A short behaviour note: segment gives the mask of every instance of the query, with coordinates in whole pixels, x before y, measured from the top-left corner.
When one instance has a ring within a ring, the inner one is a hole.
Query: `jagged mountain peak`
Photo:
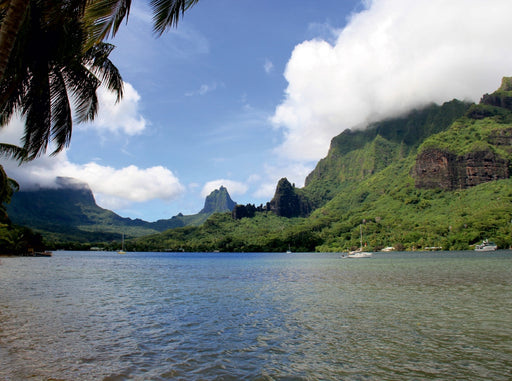
[[[220,212],[232,211],[236,204],[231,198],[226,187],[222,186],[220,188],[213,191],[206,197],[204,207],[199,213],[202,214],[209,214],[213,213]]]

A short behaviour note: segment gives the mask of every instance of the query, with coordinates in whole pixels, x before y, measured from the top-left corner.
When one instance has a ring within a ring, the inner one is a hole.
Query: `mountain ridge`
[[[342,251],[356,248],[359,243],[359,227],[363,224],[370,250],[375,250],[387,246],[410,250],[439,247],[449,250],[469,248],[483,239],[494,238],[500,247],[511,247],[512,241],[509,229],[512,216],[512,182],[510,178],[512,157],[512,81],[504,77],[501,88],[491,94],[484,94],[478,105],[456,100],[412,111],[403,116],[374,123],[365,131],[347,130],[332,139],[329,151],[308,176],[304,188],[297,188],[284,178],[279,181],[273,199],[264,206],[235,206],[232,213],[213,213],[200,223],[184,225],[182,214],[174,217],[176,225],[170,229],[130,240],[130,250],[239,251],[284,251],[291,247],[293,251]],[[213,198],[205,201],[204,210],[219,203]],[[428,152],[435,154],[429,159]]]
[[[81,242],[119,240],[122,234],[129,238],[152,234],[179,227],[202,224],[212,213],[218,212],[231,211],[235,203],[230,197],[227,189],[223,187],[219,190],[212,191],[205,199],[205,206],[199,213],[191,215],[179,214],[168,219],[161,219],[154,222],[148,222],[138,218],[134,219],[119,216],[114,212],[97,205],[92,192],[88,184],[72,178],[58,177],[56,181],[56,186],[49,188],[39,187],[15,193],[7,207],[7,213],[10,219],[14,224],[29,227],[56,241],[67,240]]]
[[[284,178],[280,180],[273,200],[279,199],[279,204],[275,203],[242,217],[220,214],[212,215],[203,225],[185,230],[181,228],[170,230],[151,237],[134,240],[133,247],[145,246],[150,239],[152,250],[181,248],[187,251],[286,251],[289,247],[294,251],[339,252],[353,250],[359,246],[359,230],[362,225],[369,250],[374,251],[391,245],[397,250],[423,250],[433,247],[441,247],[445,250],[466,250],[485,239],[493,239],[501,249],[511,247],[510,223],[512,216],[512,183],[510,167],[512,160],[512,113],[508,106],[512,95],[507,84],[491,94],[485,94],[478,105],[454,100],[439,106],[428,106],[426,111],[416,110],[407,116],[381,122],[390,127],[388,131],[378,123],[372,125],[369,131],[346,131],[334,138],[327,156],[319,162],[303,188],[295,188]],[[449,182],[459,184],[456,188],[444,188],[439,178],[433,182],[434,186],[426,186],[417,180],[422,176],[413,169],[418,162],[422,162],[421,153],[432,147],[442,148],[453,155],[456,170],[449,173]],[[292,205],[300,196],[302,201],[312,203],[311,214],[290,218],[284,213],[276,213],[276,205]],[[458,181],[462,173],[464,179],[481,177],[482,181],[471,181],[464,185]],[[400,129],[407,125],[419,127],[421,131],[406,130]],[[504,176],[494,176],[488,171],[494,168]],[[492,153],[482,155],[478,152]]]

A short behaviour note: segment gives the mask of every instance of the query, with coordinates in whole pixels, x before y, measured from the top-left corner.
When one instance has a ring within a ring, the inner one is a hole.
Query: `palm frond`
[[[113,45],[105,43],[100,43],[89,49],[86,54],[90,70],[98,77],[100,77],[100,81],[112,92],[116,93],[116,101],[119,102],[123,96],[123,81],[120,72],[108,57],[115,47]]]
[[[51,73],[50,81],[51,101],[51,140],[55,143],[56,147],[53,153],[54,154],[61,151],[64,147],[68,146],[71,139],[72,129],[72,114],[65,81],[60,71],[56,70]]]
[[[39,73],[34,73],[31,78],[30,85],[27,90],[23,100],[22,110],[22,114],[25,118],[25,131],[22,139],[23,143],[23,148],[27,150],[29,161],[46,152],[50,136],[51,126],[51,100],[50,81],[48,72],[41,72]]]
[[[18,146],[12,144],[4,143],[0,143],[0,157],[3,157],[7,159],[13,159],[21,162],[26,161],[27,155],[27,154],[26,150]]]
[[[68,89],[72,94],[74,101],[75,110],[77,122],[80,123],[93,120],[98,111],[98,101],[96,92],[100,84],[100,82],[93,73],[88,70],[88,68],[82,65],[74,65],[72,66],[68,66],[63,73]]]
[[[110,37],[115,36],[123,20],[128,18],[131,5],[131,0],[97,0],[93,1],[89,1],[85,10],[85,21],[88,25],[89,33],[89,41],[86,46],[86,50],[95,44],[100,42]]]
[[[182,17],[185,11],[197,3],[199,0],[151,0],[150,4],[153,11],[154,33],[161,36],[169,27],[176,27],[179,21],[180,17]]]

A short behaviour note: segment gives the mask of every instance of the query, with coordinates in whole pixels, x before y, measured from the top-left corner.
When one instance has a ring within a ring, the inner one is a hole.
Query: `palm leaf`
[[[124,18],[128,18],[131,5],[131,0],[97,0],[93,1],[89,0],[85,12],[85,20],[88,25],[89,33],[89,41],[85,48],[88,49],[95,44],[108,38],[115,36]]]
[[[68,146],[71,139],[72,129],[72,114],[67,92],[66,87],[66,83],[60,71],[55,69],[51,74],[50,80],[51,104],[51,140],[57,145],[53,153],[54,154],[61,151],[64,147]]]
[[[22,161],[26,158],[27,154],[26,150],[18,146],[12,144],[4,143],[0,143],[0,157],[3,157],[9,159],[13,159],[21,162]]]
[[[25,132],[22,139],[23,143],[23,148],[29,152],[28,159],[31,160],[47,151],[46,150],[50,136],[51,126],[51,101],[50,80],[48,72],[41,72],[32,74],[29,86],[23,99],[22,114],[25,118]]]
[[[154,32],[158,35],[162,34],[170,27],[176,27],[181,16],[182,17],[185,11],[197,3],[199,0],[151,0],[150,6],[151,5],[153,12]]]
[[[115,47],[112,44],[100,43],[89,49],[86,55],[86,59],[91,70],[110,91],[116,93],[116,102],[120,101],[123,95],[123,81],[119,71],[108,57]]]

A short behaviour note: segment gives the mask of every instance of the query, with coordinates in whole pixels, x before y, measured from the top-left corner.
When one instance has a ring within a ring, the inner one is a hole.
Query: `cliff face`
[[[305,197],[298,194],[296,189],[286,178],[282,178],[278,183],[274,197],[270,203],[270,208],[279,216],[291,218],[292,217],[305,217],[312,211],[309,202]]]
[[[211,192],[209,196],[206,197],[204,207],[199,213],[202,214],[209,214],[217,212],[221,212],[232,211],[236,204],[231,198],[226,188],[222,186],[220,188]]]
[[[416,188],[437,188],[446,190],[463,189],[492,181],[509,178],[511,169],[512,149],[512,78],[504,77],[500,88],[492,94],[485,94],[482,98],[479,105],[473,105],[468,111],[465,117],[460,119],[451,129],[430,139],[428,148],[422,149],[416,158],[416,162],[412,171]]]
[[[441,149],[432,148],[424,151],[417,157],[414,169],[415,185],[418,188],[437,188],[447,190],[466,188],[487,182],[502,179],[506,179],[510,177],[508,160],[498,156],[490,150],[478,151],[459,156]]]

